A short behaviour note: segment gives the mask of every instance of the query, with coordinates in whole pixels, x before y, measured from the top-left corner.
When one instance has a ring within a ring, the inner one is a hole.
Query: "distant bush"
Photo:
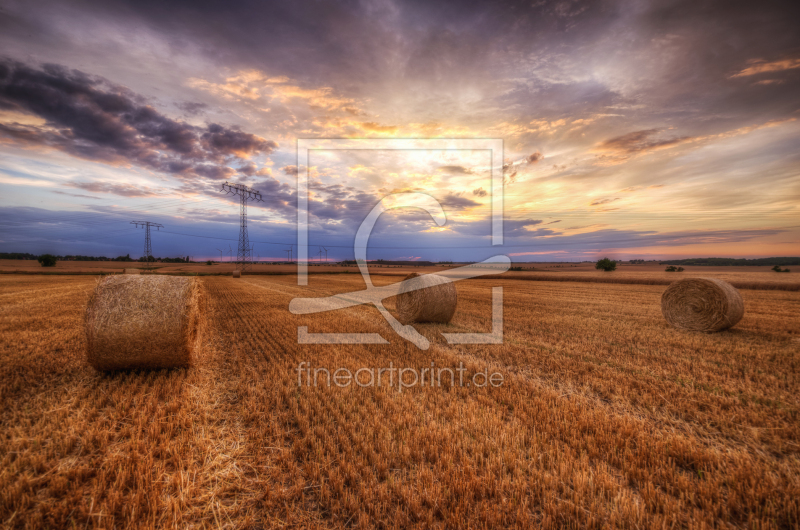
[[[607,258],[604,258],[596,262],[595,267],[596,269],[601,270],[607,271],[612,271],[616,269],[617,263]]]
[[[44,267],[51,267],[56,265],[57,261],[57,257],[53,255],[47,254],[43,254],[37,258],[39,263]]]
[[[524,269],[520,266],[513,266],[508,270],[513,271],[521,271]]]
[[[683,267],[669,266],[664,270],[667,272],[683,272],[685,269]]]
[[[772,269],[773,271],[778,272],[790,272],[790,270],[788,269],[782,269],[779,265],[775,265]]]
[[[213,265],[213,262],[211,260],[207,260],[206,263],[206,265]]]

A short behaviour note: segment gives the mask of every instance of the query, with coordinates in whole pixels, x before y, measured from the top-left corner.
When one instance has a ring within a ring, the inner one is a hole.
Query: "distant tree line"
[[[0,259],[21,260],[38,260],[38,255],[31,254],[27,253],[0,253]]]
[[[694,258],[678,260],[661,261],[660,264],[673,265],[688,265],[711,266],[773,266],[800,265],[800,257],[770,257],[768,258],[745,259],[729,258]]]
[[[19,260],[39,260],[44,256],[53,257],[60,261],[107,261],[130,262],[138,261],[141,262],[147,261],[145,257],[142,257],[137,260],[131,258],[129,254],[112,258],[104,256],[64,255],[56,255],[46,254],[38,255],[27,253],[0,253],[0,259]],[[150,262],[175,263],[189,263],[189,256],[185,257],[167,258],[155,257],[151,258]]]
[[[378,259],[376,260],[365,262],[371,264],[389,265],[410,266],[433,266],[435,263],[428,261],[399,261]],[[356,265],[361,261],[363,264],[363,260],[346,260],[339,262],[342,265]]]
[[[130,258],[129,254],[125,256],[119,256],[116,258],[109,258],[104,256],[94,257],[96,256],[73,255],[58,255],[44,254],[38,255],[27,253],[0,253],[0,259],[23,260],[38,260],[42,256],[53,256],[61,261],[127,261],[132,262],[136,260]]]
[[[189,256],[185,257],[181,257],[171,258],[167,257],[163,258],[159,257],[151,257],[148,262],[175,263],[189,263]],[[149,260],[143,256],[138,259],[139,262],[145,262]]]

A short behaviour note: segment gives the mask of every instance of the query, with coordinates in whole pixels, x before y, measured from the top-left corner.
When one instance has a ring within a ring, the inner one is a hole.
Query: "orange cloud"
[[[541,152],[537,151],[527,157],[526,158],[528,164],[535,164],[544,159],[544,155]]]
[[[621,199],[617,197],[615,198],[605,198],[592,200],[590,203],[590,206],[599,206],[607,204]]]
[[[774,127],[791,122],[796,121],[796,117],[787,119],[775,120],[760,124],[742,127],[721,133],[710,135],[690,137],[690,136],[667,138],[662,139],[658,138],[659,129],[653,129],[636,131],[601,142],[591,152],[598,154],[598,160],[601,165],[613,165],[620,164],[632,158],[663,150],[685,145],[691,145],[698,147],[712,141],[730,138],[750,133],[762,129]]]
[[[315,108],[323,108],[329,110],[336,110],[340,109],[356,116],[363,113],[355,104],[355,100],[336,95],[331,87],[301,87],[286,76],[270,76],[260,70],[241,70],[237,75],[226,78],[223,83],[215,83],[201,78],[190,78],[187,82],[191,87],[198,88],[229,99],[242,99],[254,101],[264,98],[276,99],[284,103],[294,100],[299,100]]]
[[[752,61],[750,66],[729,77],[731,78],[743,77],[756,75],[761,73],[783,71],[793,69],[800,68],[800,58],[796,58],[794,59],[787,59],[776,61],[768,62],[761,60]]]
[[[404,126],[380,123],[373,121],[365,121],[348,117],[339,117],[325,116],[313,120],[313,125],[319,128],[321,133],[333,136],[350,137],[423,137],[427,138],[440,137],[456,137],[471,134],[470,130],[466,127],[445,125],[437,122],[421,123],[410,123]]]

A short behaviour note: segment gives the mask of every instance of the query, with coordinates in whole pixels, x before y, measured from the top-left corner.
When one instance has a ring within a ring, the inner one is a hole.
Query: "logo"
[[[414,278],[390,285],[379,287],[374,286],[370,277],[367,261],[367,248],[372,230],[382,213],[390,209],[411,207],[425,210],[438,227],[446,224],[445,212],[437,199],[425,193],[388,193],[369,213],[359,227],[354,242],[354,254],[367,289],[320,298],[294,298],[288,307],[292,314],[298,315],[340,310],[363,304],[373,304],[396,333],[425,351],[431,343],[412,326],[400,324],[383,305],[384,300],[400,293],[424,288],[421,278]],[[309,152],[316,149],[335,150],[367,149],[378,150],[486,150],[491,152],[492,246],[503,245],[503,161],[502,140],[454,139],[426,139],[422,140],[392,139],[300,139],[298,143],[298,285],[308,285],[308,166]],[[449,344],[501,344],[503,339],[503,287],[492,287],[492,331],[488,333],[441,333]],[[310,333],[307,326],[298,326],[298,344],[389,344],[387,340],[378,333]],[[504,255],[497,255],[480,262],[458,267],[435,273],[446,283],[508,271],[511,259]]]

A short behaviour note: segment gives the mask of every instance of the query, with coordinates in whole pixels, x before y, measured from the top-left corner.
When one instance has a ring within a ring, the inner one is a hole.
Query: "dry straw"
[[[132,274],[136,275],[141,274],[141,269],[135,268],[126,268],[122,270],[124,274]]]
[[[662,295],[661,304],[662,313],[667,322],[676,328],[709,332],[713,332],[725,330],[737,324],[744,315],[744,305],[740,293],[730,284],[722,280],[713,278],[687,278],[672,283]]]
[[[233,270],[232,277],[235,278],[240,278],[241,276],[241,271],[237,270],[235,270],[234,272]]]
[[[99,282],[89,301],[85,321],[87,340],[87,358],[90,365],[99,370],[181,367],[190,365],[193,353],[200,339],[200,332],[204,319],[203,311],[204,297],[197,279],[171,276],[151,275],[134,276],[118,275],[106,277]]]
[[[457,293],[455,285],[449,280],[441,276],[430,274],[420,276],[416,273],[412,273],[404,278],[404,282],[415,278],[413,282],[401,286],[396,305],[399,321],[404,324],[415,322],[427,322],[448,323],[452,318],[457,308]],[[413,290],[408,290],[419,285],[423,285],[423,289]]]

